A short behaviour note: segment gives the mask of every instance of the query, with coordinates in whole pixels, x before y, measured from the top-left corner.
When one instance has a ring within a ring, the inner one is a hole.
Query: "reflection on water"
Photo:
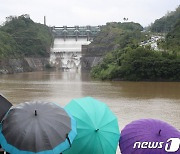
[[[61,106],[65,106],[71,99],[80,97],[91,96],[104,102],[108,104],[108,105],[118,117],[120,128],[122,128],[128,123],[134,120],[142,118],[155,118],[163,120],[173,125],[180,130],[180,82],[132,82],[116,81],[112,82],[108,81],[105,82],[92,80],[87,73],[67,72],[49,72],[38,72],[24,73],[9,75],[0,75],[0,92],[8,98],[8,99],[15,104],[31,100],[42,100],[56,102],[60,104]]]

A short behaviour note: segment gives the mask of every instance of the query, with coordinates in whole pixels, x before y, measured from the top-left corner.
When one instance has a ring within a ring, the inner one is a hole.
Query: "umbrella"
[[[32,154],[36,153],[41,154],[58,154],[70,147],[76,135],[76,123],[73,117],[66,111],[54,103],[38,101],[28,102],[22,103],[10,109],[10,110],[2,122],[0,126],[0,143],[3,149],[8,152],[12,154]]]
[[[3,118],[10,108],[11,108],[12,104],[5,98],[0,94],[0,120],[1,122]]]
[[[173,138],[173,140],[178,140],[179,137],[180,139],[180,132],[176,129],[170,125],[165,122],[159,120],[151,119],[139,119],[141,120],[134,121],[127,125],[125,127],[122,131],[120,140],[119,144],[122,154],[132,154],[130,153],[137,154],[163,154],[167,153],[168,149],[170,152],[170,146],[171,146],[169,141]],[[175,152],[180,153],[180,151],[177,152],[179,145],[178,145],[177,149],[173,151]]]
[[[71,148],[63,152],[63,154],[115,154],[116,152],[117,147],[120,135],[118,124],[116,116],[112,113],[108,107],[108,106],[101,102],[90,97],[85,97],[87,98],[76,99],[72,100],[65,108],[66,109],[72,114],[75,119],[77,123],[77,135],[73,143]]]

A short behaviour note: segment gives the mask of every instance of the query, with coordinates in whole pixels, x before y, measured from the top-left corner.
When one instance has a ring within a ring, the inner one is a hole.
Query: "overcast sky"
[[[82,26],[87,25],[102,25],[108,22],[116,21],[117,22],[123,22],[123,18],[125,17],[132,21],[140,23],[142,26],[146,26],[153,22],[157,19],[165,15],[169,11],[174,11],[180,4],[180,0],[0,0],[0,23],[4,22],[6,17],[12,15],[18,16],[24,14],[29,14],[32,20],[37,21],[35,22],[43,23],[43,17],[46,15],[47,25],[54,26],[61,26],[66,25],[71,26],[78,25]]]

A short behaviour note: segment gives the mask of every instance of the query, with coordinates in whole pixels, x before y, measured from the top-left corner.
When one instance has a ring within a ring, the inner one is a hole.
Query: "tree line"
[[[27,15],[15,16],[10,16],[6,18],[6,21],[3,26],[0,27],[0,59],[10,58],[10,57],[14,58],[23,57],[44,57],[49,56],[50,47],[52,40],[52,36],[50,32],[48,27],[39,23],[35,23],[34,21],[30,19],[29,15],[25,14]]]
[[[104,29],[99,33],[105,33],[97,36],[98,37],[106,35],[107,36],[111,36],[114,34],[112,39],[109,37],[109,39],[105,38],[106,39],[105,43],[116,44],[116,49],[113,45],[111,48],[107,48],[102,62],[101,62],[96,66],[92,68],[91,73],[91,77],[106,80],[129,80],[140,81],[144,80],[151,81],[179,81],[180,79],[180,22],[179,18],[176,18],[176,22],[174,20],[169,31],[166,35],[164,40],[158,42],[160,48],[162,49],[159,51],[155,51],[150,48],[150,46],[140,47],[139,44],[142,40],[149,39],[147,38],[151,36],[151,32],[142,32],[141,25],[137,30],[137,24],[127,22],[125,26],[123,23],[116,24],[112,23],[107,24]],[[95,39],[91,46],[95,46],[99,43],[104,47],[103,41],[103,37]],[[178,16],[180,15],[179,8],[171,14]],[[115,28],[117,33],[114,33],[113,32]],[[156,20],[155,25],[158,24]],[[128,28],[133,27],[135,28]]]

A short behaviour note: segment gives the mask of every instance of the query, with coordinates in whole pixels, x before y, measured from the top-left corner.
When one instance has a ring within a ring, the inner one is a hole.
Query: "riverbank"
[[[0,60],[0,74],[8,74],[19,73],[26,72],[39,71],[44,70],[49,63],[49,58],[20,58],[18,59],[6,59]]]

